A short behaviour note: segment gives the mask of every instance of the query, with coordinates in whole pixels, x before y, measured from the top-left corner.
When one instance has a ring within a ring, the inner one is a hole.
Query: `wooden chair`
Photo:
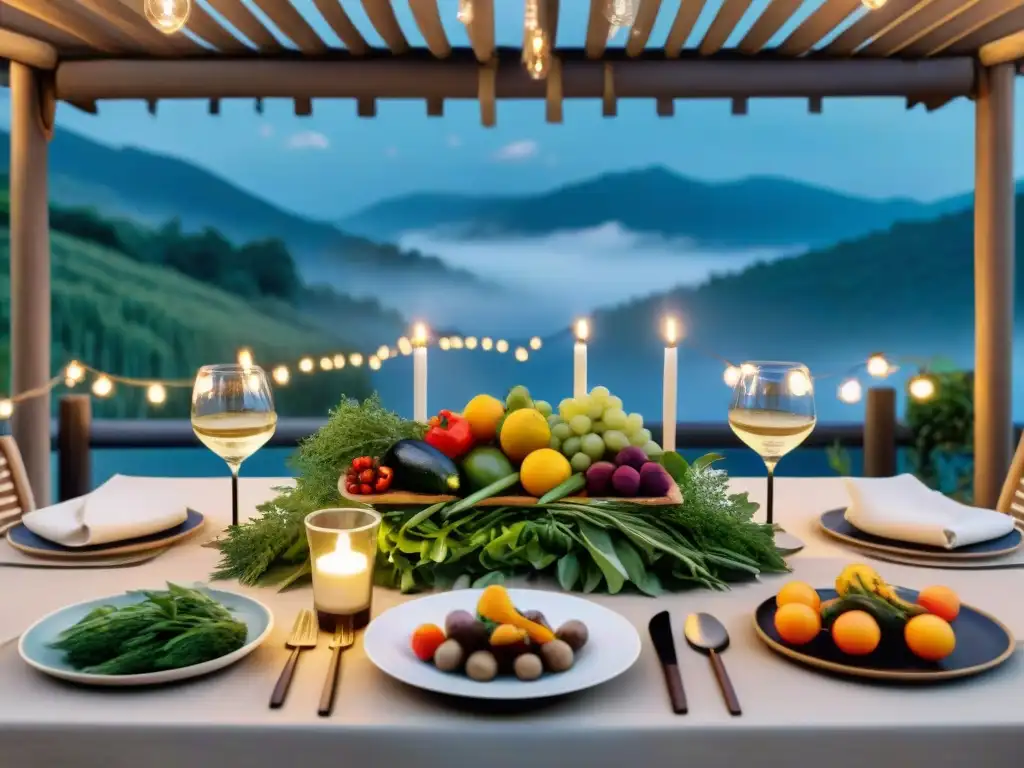
[[[18,446],[12,436],[0,436],[0,534],[20,521],[23,515],[35,509],[35,501]]]
[[[998,511],[1011,515],[1019,521],[1024,522],[1024,435],[1023,433],[1017,448],[1008,474],[1000,495],[997,507]]]

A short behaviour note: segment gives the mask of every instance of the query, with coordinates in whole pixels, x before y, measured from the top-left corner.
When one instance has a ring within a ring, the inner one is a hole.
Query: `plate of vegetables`
[[[593,602],[559,592],[513,589],[492,585],[483,589],[450,591],[412,600],[385,612],[369,625],[363,643],[369,660],[388,675],[411,686],[448,695],[495,700],[519,700],[551,697],[576,692],[607,682],[627,671],[640,655],[640,638],[632,623],[614,611]]]
[[[191,588],[168,583],[166,590],[134,591],[68,606],[41,618],[21,636],[18,651],[25,663],[48,675],[80,684],[123,687],[168,683],[209,674],[239,661],[258,647],[273,629],[272,611],[254,599],[227,591]]]

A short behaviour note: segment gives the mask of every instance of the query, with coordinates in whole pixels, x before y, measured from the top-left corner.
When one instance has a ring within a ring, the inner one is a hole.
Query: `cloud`
[[[497,151],[494,156],[495,160],[501,162],[514,162],[526,160],[537,155],[539,151],[539,146],[537,142],[532,140],[519,140],[506,145]]]
[[[460,136],[456,134],[450,134],[447,139],[447,146],[453,149],[461,147],[463,142]]]
[[[329,139],[323,134],[315,131],[301,131],[290,136],[287,142],[288,149],[305,149],[324,150],[330,147]]]
[[[262,138],[267,139],[272,138],[275,132],[273,126],[269,124],[262,124],[259,129],[259,134]]]

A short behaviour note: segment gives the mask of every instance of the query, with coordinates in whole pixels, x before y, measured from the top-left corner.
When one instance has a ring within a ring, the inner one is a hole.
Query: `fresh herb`
[[[309,574],[308,551],[303,521],[308,514],[319,509],[336,505],[339,497],[338,481],[355,459],[364,456],[381,456],[400,439],[422,437],[426,426],[402,418],[382,406],[376,394],[362,402],[346,397],[331,413],[327,423],[300,444],[299,450],[288,462],[297,479],[295,487],[276,488],[280,495],[256,508],[261,515],[245,525],[231,527],[226,538],[219,546],[223,555],[214,579],[236,579],[244,584],[276,584],[282,588]]]
[[[142,602],[124,607],[104,606],[95,609],[74,625],[61,633],[51,647],[65,652],[67,662],[76,669],[93,674],[118,675],[136,674],[187,667],[224,656],[242,647],[247,639],[247,625],[234,618],[228,609],[202,592],[168,583],[168,591],[139,593],[146,597]]]

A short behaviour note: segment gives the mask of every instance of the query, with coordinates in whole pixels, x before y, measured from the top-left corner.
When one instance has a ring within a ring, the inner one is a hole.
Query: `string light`
[[[85,369],[78,361],[72,360],[65,369],[65,374],[66,382],[70,382],[69,386],[76,384],[84,378],[85,374]]]
[[[543,26],[540,22],[539,0],[525,0],[524,17],[524,39],[522,53],[522,62],[527,72],[532,79],[538,80],[546,78],[551,68],[551,58],[550,47],[547,34]]]
[[[442,337],[439,341],[439,346],[441,350],[446,351],[451,349],[451,344],[450,340],[446,337]]]
[[[280,385],[286,385],[290,379],[290,373],[288,368],[282,364],[273,369],[272,373],[272,377],[275,382]]]
[[[464,347],[463,338],[456,336],[450,338],[451,348],[456,350],[460,350]]]
[[[478,340],[475,336],[470,336],[465,338],[465,348],[469,350],[475,350],[478,345]]]
[[[188,22],[192,9],[192,0],[145,0],[144,9],[145,16],[152,26],[165,34],[172,34],[180,30]]]
[[[319,364],[321,369],[325,371],[333,370],[333,358],[324,356],[320,359]]]
[[[312,373],[314,369],[314,363],[312,358],[307,357],[300,359],[298,366],[299,370],[304,373]]]
[[[911,379],[908,386],[908,390],[911,397],[920,402],[929,400],[936,394],[936,386],[934,381],[931,377],[924,374],[918,374]]]
[[[606,18],[611,26],[620,28],[625,27],[632,27],[636,19],[637,11],[637,0],[606,0]]]
[[[861,0],[862,4],[866,8],[870,11],[878,10],[886,4],[887,0]]]
[[[741,376],[741,371],[739,367],[732,365],[726,367],[723,376],[723,380],[728,387],[733,388],[739,383]]]
[[[407,337],[403,336],[399,338],[397,343],[399,352],[404,356],[410,355],[412,351],[412,345],[410,341]]]
[[[883,354],[877,353],[870,356],[866,363],[866,370],[869,375],[876,378],[885,378],[892,372],[892,368],[886,357]]]
[[[540,337],[535,336],[530,339],[529,344],[530,348],[535,351],[541,349],[542,345],[542,341]]]
[[[396,358],[398,357],[398,353],[397,348],[393,347],[392,347],[390,348],[389,349],[389,356],[388,354],[389,359],[392,358]]]
[[[381,366],[381,360],[375,355],[370,355],[368,362],[370,369],[375,371],[380,370]]]
[[[237,355],[237,362],[244,370],[252,367],[254,360],[252,351],[248,348],[242,347],[244,348],[239,349]]]
[[[147,398],[148,402],[155,405],[165,404],[167,395],[166,388],[161,384],[156,383],[150,385],[147,389]]]
[[[863,394],[863,388],[859,380],[852,378],[842,382],[838,389],[837,395],[840,401],[849,404],[854,404],[861,401]]]
[[[344,368],[346,364],[346,359],[344,355],[340,354],[336,354],[333,358],[333,364],[335,369],[339,370]]]
[[[485,351],[490,351],[494,345],[493,340],[489,337],[484,337],[481,341],[481,349]]]
[[[363,362],[363,356],[358,353],[354,353],[349,356],[349,362],[352,366],[356,367],[360,367]]]
[[[811,392],[813,387],[812,383],[808,375],[803,370],[792,370],[787,377],[787,384],[791,394],[797,397],[801,397]]]
[[[112,380],[107,375],[102,375],[94,380],[92,387],[92,392],[99,397],[106,397],[112,394],[114,387]]]
[[[503,339],[497,341],[495,347],[497,352],[503,354],[507,352],[509,348],[509,345],[507,341]]]
[[[377,358],[382,361],[387,360],[390,355],[390,351],[387,345],[381,345],[378,349],[376,353]]]
[[[457,20],[461,23],[468,26],[473,23],[474,15],[473,0],[459,0],[457,15]]]
[[[13,413],[14,407],[13,402],[9,399],[0,400],[0,418],[5,419],[10,418]]]
[[[522,362],[526,362],[529,358],[529,353],[525,347],[517,347],[514,354],[517,361]]]

